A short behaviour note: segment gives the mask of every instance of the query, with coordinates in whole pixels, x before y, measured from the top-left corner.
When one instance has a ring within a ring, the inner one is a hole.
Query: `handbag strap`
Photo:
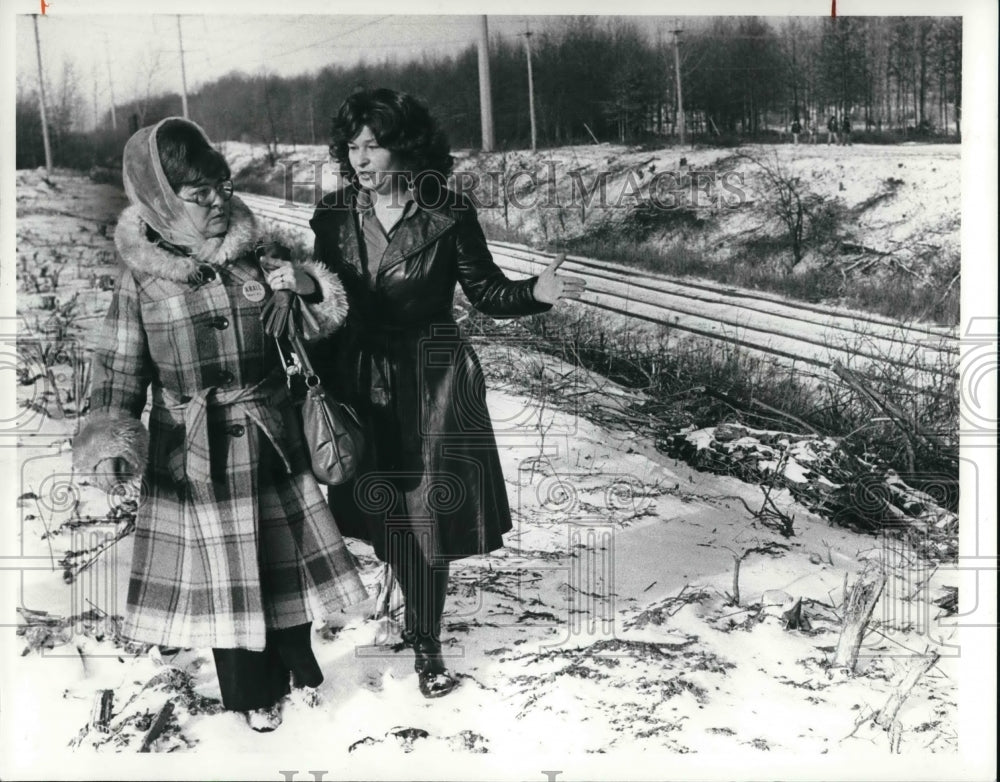
[[[289,383],[291,374],[301,374],[307,387],[316,390],[320,395],[324,393],[320,379],[309,360],[305,346],[299,333],[293,332],[288,338],[298,362],[300,368],[294,371],[289,370]],[[339,401],[335,404],[343,414],[348,415],[355,426],[360,429],[362,425],[359,416],[351,406]],[[279,353],[280,351],[280,339],[279,341]]]
[[[291,377],[301,374],[302,368],[297,356],[294,352],[286,356],[286,352],[283,348],[281,338],[275,336],[274,338],[281,362],[283,368],[286,376],[286,384],[291,389]]]
[[[315,372],[311,363],[308,357],[307,351],[299,333],[296,331],[289,336],[289,341],[301,367],[301,372],[307,388],[321,388],[321,383],[319,377]]]

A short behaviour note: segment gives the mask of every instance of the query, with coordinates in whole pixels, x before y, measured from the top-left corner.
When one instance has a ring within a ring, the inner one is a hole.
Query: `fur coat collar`
[[[116,248],[125,266],[133,272],[158,278],[181,282],[188,280],[197,270],[201,262],[192,257],[175,253],[150,241],[146,235],[146,227],[136,207],[130,205],[121,214],[114,235]],[[235,195],[231,200],[231,210],[230,225],[216,256],[223,265],[231,263],[249,252],[258,238],[259,230],[255,219],[248,207]]]

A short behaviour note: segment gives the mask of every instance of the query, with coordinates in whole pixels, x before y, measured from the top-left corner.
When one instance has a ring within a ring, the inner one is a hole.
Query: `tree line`
[[[531,38],[539,144],[547,146],[604,141],[627,143],[676,134],[678,111],[674,46],[678,46],[686,127],[707,140],[736,136],[760,139],[786,129],[794,119],[824,127],[828,115],[850,116],[856,129],[907,137],[961,134],[962,20],[958,17],[792,17],[775,22],[755,17],[719,17],[685,21],[686,29],[675,35],[665,27],[653,36],[630,20],[612,17],[570,17]],[[481,141],[477,54],[474,45],[450,55],[407,62],[368,62],[349,67],[330,66],[310,75],[283,77],[265,71],[227,74],[189,95],[190,114],[213,138],[252,141],[269,145],[326,143],[331,116],[350,91],[363,86],[392,86],[422,97],[442,121],[454,147],[478,147]],[[117,132],[112,132],[110,112],[102,112],[96,131],[81,141],[88,109],[83,86],[70,65],[47,85],[51,131],[57,160],[79,154],[81,145],[96,159],[119,148],[128,131],[180,112],[179,94],[150,94],[147,81],[146,94],[116,107]],[[502,148],[524,148],[531,139],[524,40],[497,38],[490,43],[490,60],[496,142]],[[22,79],[17,92],[17,166],[41,164],[40,125],[33,88]]]

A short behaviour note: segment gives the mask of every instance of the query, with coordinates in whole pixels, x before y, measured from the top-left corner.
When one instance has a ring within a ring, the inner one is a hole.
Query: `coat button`
[[[239,424],[235,424],[227,428],[229,434],[234,437],[243,437],[245,433],[245,427]]]
[[[210,325],[214,328],[218,330],[223,330],[229,328],[229,321],[226,317],[222,316],[217,316],[210,321]]]
[[[234,377],[233,373],[227,370],[220,370],[217,376],[216,385],[225,386],[229,385],[234,381]]]

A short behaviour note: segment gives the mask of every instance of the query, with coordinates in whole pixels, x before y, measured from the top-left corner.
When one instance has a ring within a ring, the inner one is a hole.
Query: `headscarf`
[[[195,225],[188,213],[183,200],[177,196],[162,169],[156,137],[158,129],[166,122],[181,121],[196,129],[207,144],[212,145],[203,129],[188,120],[176,117],[169,117],[152,126],[145,127],[134,133],[126,143],[123,155],[123,178],[125,190],[129,201],[138,208],[141,218],[168,243],[188,249],[197,260],[210,263],[219,248],[224,237],[207,238]]]

